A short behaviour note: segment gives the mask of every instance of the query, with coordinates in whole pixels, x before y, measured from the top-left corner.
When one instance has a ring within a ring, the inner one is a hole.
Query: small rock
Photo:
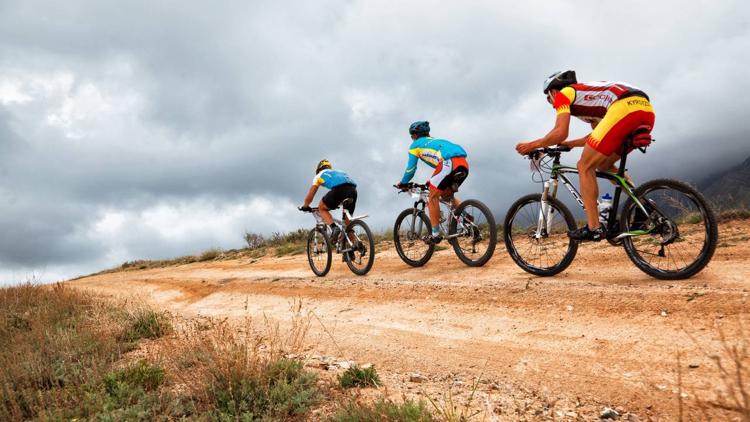
[[[668,314],[666,310],[661,310],[660,316],[661,315],[662,317],[666,317]]]
[[[600,415],[600,419],[610,419],[615,420],[620,418],[620,417],[619,413],[615,410],[608,407],[605,407],[602,411]]]
[[[417,383],[421,383],[427,381],[427,378],[422,375],[418,373],[414,373],[410,375],[409,380],[411,382]]]
[[[566,307],[567,311],[572,312],[574,308],[572,305],[567,305]]]
[[[700,364],[696,363],[691,363],[687,366],[692,369],[699,368]]]
[[[354,363],[351,361],[340,361],[336,363],[336,367],[337,366],[342,369],[350,369],[353,365]]]

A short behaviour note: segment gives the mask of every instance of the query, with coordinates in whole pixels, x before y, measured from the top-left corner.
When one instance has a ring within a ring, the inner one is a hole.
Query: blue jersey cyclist
[[[308,210],[317,191],[320,186],[326,187],[330,190],[321,200],[318,206],[319,213],[324,222],[329,225],[332,231],[332,239],[336,239],[339,229],[329,211],[339,207],[345,200],[350,199],[343,207],[351,214],[354,212],[357,199],[356,183],[344,172],[339,170],[334,170],[330,162],[324,159],[320,161],[316,167],[315,174],[310,188],[304,200],[304,205],[299,209]]]
[[[431,138],[429,122],[425,121],[417,121],[410,126],[409,131],[412,141],[409,150],[409,160],[403,177],[397,186],[402,188],[414,178],[419,158],[435,170],[428,183],[430,189],[428,203],[429,214],[432,227],[432,232],[429,241],[433,243],[439,243],[442,239],[439,226],[440,218],[439,201],[440,197],[451,197],[455,208],[461,203],[453,194],[464,181],[468,175],[469,167],[466,159],[467,153],[461,146],[444,139]]]

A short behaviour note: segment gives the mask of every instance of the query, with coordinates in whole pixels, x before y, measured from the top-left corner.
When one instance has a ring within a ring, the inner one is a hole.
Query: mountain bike
[[[453,189],[449,188],[452,192],[449,197],[440,199],[441,219],[439,223],[440,231],[452,246],[459,259],[468,266],[475,267],[483,266],[493,255],[497,241],[497,230],[493,214],[486,205],[479,201],[472,199],[461,202],[458,207],[453,207]],[[406,209],[399,214],[394,225],[394,243],[398,254],[405,263],[414,267],[423,266],[429,261],[435,250],[435,244],[428,240],[432,229],[432,225],[425,210],[430,188],[425,184],[408,183],[403,188],[393,185],[402,192],[407,192],[416,200],[413,207]]]
[[[718,229],[714,212],[701,194],[686,183],[669,179],[652,180],[636,187],[625,177],[627,154],[636,148],[644,153],[651,141],[650,134],[630,134],[624,145],[617,173],[596,171],[597,178],[608,180],[615,185],[614,198],[610,210],[602,222],[609,244],[623,246],[628,257],[642,271],[655,278],[671,280],[689,278],[703,269],[711,259],[717,245]],[[571,151],[569,147],[559,146],[536,150],[526,155],[532,159],[532,170],[542,178],[538,182],[543,183],[543,193],[523,196],[511,206],[504,221],[504,236],[506,247],[513,260],[525,271],[540,276],[551,276],[559,273],[569,266],[577,253],[578,243],[569,239],[567,232],[576,229],[576,222],[570,211],[557,197],[559,182],[563,184],[583,208],[581,196],[565,175],[578,173],[576,168],[559,164],[562,154]],[[623,191],[627,199],[618,216],[619,202]]]
[[[331,268],[333,250],[344,255],[342,258],[352,272],[358,275],[364,275],[368,273],[374,264],[374,258],[375,248],[373,235],[369,227],[363,220],[367,215],[353,217],[344,207],[351,200],[347,199],[342,202],[342,218],[333,220],[341,229],[335,239],[331,239],[330,227],[323,221],[318,208],[311,208],[307,211],[300,209],[301,211],[312,213],[316,221],[316,225],[309,233],[306,247],[308,262],[313,272],[318,276],[325,276]]]

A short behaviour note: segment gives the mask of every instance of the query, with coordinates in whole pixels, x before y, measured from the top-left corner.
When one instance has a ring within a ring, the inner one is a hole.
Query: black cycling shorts
[[[357,197],[357,191],[355,186],[351,184],[343,184],[334,187],[322,198],[322,202],[331,210],[338,208],[344,200],[351,198],[352,200],[344,207],[351,214],[353,214],[355,209]]]

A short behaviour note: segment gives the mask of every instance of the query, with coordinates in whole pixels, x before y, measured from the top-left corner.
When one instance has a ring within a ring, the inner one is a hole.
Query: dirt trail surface
[[[517,268],[500,245],[493,259],[483,268],[467,268],[448,250],[439,251],[425,267],[414,269],[401,262],[392,248],[379,253],[370,275],[356,278],[339,260],[326,278],[314,278],[304,256],[216,261],[165,268],[107,273],[75,280],[69,284],[114,297],[137,297],[185,316],[290,319],[290,304],[298,298],[317,315],[310,334],[312,353],[374,363],[394,392],[426,388],[409,381],[410,374],[422,373],[428,381],[461,380],[468,386],[476,376],[483,376],[482,391],[496,391],[483,400],[500,419],[514,419],[510,408],[528,406],[528,396],[540,397],[559,412],[550,414],[556,419],[588,419],[607,406],[637,415],[642,420],[674,420],[681,390],[685,410],[701,420],[696,398],[711,399],[724,383],[708,355],[723,353],[718,325],[733,342],[738,322],[750,318],[750,222],[732,222],[722,226],[719,249],[709,267],[688,281],[669,282],[652,279],[633,266],[622,249],[603,244],[582,246],[572,267],[555,278],[535,278]],[[514,397],[499,400],[504,391]],[[682,390],[678,384],[678,372],[682,378]]]

